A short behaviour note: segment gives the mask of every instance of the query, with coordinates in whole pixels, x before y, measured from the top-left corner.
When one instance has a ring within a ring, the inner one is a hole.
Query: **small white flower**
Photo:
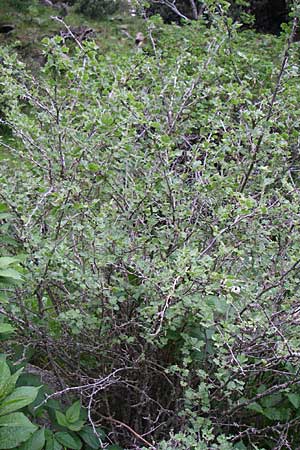
[[[241,290],[239,286],[232,286],[231,288],[231,292],[235,294],[240,294],[240,292]]]

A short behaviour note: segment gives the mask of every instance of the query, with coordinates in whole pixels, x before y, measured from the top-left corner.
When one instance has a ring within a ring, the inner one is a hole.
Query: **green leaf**
[[[22,445],[19,450],[41,450],[44,448],[45,442],[45,431],[44,429],[40,429],[33,433],[33,435],[23,444]]]
[[[7,323],[1,323],[0,326],[0,333],[10,333],[14,332],[15,329],[9,324]]]
[[[12,257],[0,257],[0,269],[5,269],[9,267],[11,265],[19,262],[18,258]]]
[[[68,421],[68,422],[73,423],[77,422],[79,419],[80,415],[81,405],[80,400],[79,400],[74,403],[74,404],[70,406],[66,412],[66,417]]]
[[[264,412],[263,408],[256,402],[255,402],[251,403],[251,404],[247,406],[247,409],[263,414]]]
[[[47,440],[46,446],[46,450],[62,450],[63,447],[62,446],[53,436],[51,439]]]
[[[34,401],[39,391],[40,387],[31,387],[24,386],[17,388],[7,397],[5,399],[1,404],[0,409],[0,416],[13,412],[24,407],[28,405]]]
[[[74,435],[72,435],[66,432],[59,432],[54,435],[57,441],[66,447],[75,450],[80,450],[82,446],[82,443],[78,437]]]
[[[92,427],[90,426],[85,426],[79,433],[80,436],[85,443],[90,447],[95,450],[100,448],[100,444],[99,439],[95,434]],[[101,429],[97,429],[97,433],[99,434],[101,440],[102,440],[106,437],[104,433]]]
[[[299,408],[300,404],[300,395],[293,393],[288,393],[287,396],[291,404],[297,409]]]
[[[12,279],[18,281],[22,280],[23,279],[20,273],[13,269],[7,268],[9,269],[0,270],[0,277],[3,278],[7,278]]]
[[[241,440],[240,442],[239,442],[234,445],[234,449],[237,450],[247,450],[247,448]]]
[[[20,375],[23,371],[23,368],[21,368],[8,378],[3,386],[0,386],[0,400],[4,398],[12,392],[15,387],[17,381]]]
[[[56,419],[57,421],[60,426],[65,427],[72,431],[77,431],[81,430],[85,422],[84,420],[79,420],[79,419],[75,422],[72,421],[72,422],[67,419],[66,415],[64,415],[61,411],[57,410],[55,411]],[[80,402],[79,404],[79,415],[80,413]],[[76,415],[71,415],[71,419],[72,418]]]
[[[1,214],[3,211],[7,211],[8,210],[8,206],[6,204],[2,203],[0,203],[0,210]]]
[[[263,408],[270,408],[281,404],[282,400],[282,395],[281,393],[278,393],[274,394],[267,396],[261,400],[261,405],[262,403]]]
[[[93,172],[95,172],[99,171],[101,166],[97,164],[93,163],[89,163],[91,164],[88,164],[88,169]]]
[[[72,423],[68,425],[68,429],[72,431],[76,431],[77,432],[81,430],[84,425],[85,421],[86,420],[79,420],[74,423]]]
[[[114,123],[114,119],[113,118],[109,113],[106,113],[102,115],[101,120],[103,124],[104,125],[109,126],[113,124]]]
[[[59,425],[64,427],[68,427],[69,423],[66,417],[61,411],[57,410],[55,412],[56,419]]]
[[[284,417],[287,421],[289,416],[289,411],[287,410],[281,410],[278,408],[267,408],[263,410],[263,415],[271,420],[278,421],[282,420]]]
[[[0,418],[0,449],[8,449],[15,448],[23,442],[27,441],[30,437],[36,430],[37,426],[32,424],[26,416],[22,413],[17,412]]]
[[[45,450],[62,450],[62,445],[55,439],[54,434],[52,431],[47,429],[45,432],[46,438],[46,443]]]
[[[5,293],[0,293],[0,303],[5,304],[9,303],[7,296],[6,297]]]
[[[0,361],[0,397],[1,395],[1,391],[9,380],[11,376],[11,373],[8,365],[7,364],[5,359],[4,359]]]

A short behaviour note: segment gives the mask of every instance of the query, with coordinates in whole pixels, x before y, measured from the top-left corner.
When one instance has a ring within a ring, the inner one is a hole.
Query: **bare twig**
[[[116,424],[117,424],[125,428],[132,433],[135,437],[148,446],[153,450],[156,450],[156,447],[155,447],[149,442],[145,439],[138,433],[134,430],[128,425],[123,422],[118,420],[111,417],[102,416],[103,418],[104,419]]]

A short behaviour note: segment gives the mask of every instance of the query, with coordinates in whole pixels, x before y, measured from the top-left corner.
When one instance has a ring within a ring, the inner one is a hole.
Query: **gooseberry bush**
[[[59,37],[44,40],[45,64],[37,75],[5,50],[1,49],[1,122],[3,127],[1,172],[2,234],[5,238],[1,251],[12,258],[22,252],[23,284],[8,291],[0,313],[16,328],[16,343],[30,346],[34,365],[50,368],[79,396],[88,413],[88,426],[105,428],[111,448],[196,449],[257,449],[296,448],[300,445],[299,306],[300,237],[299,232],[299,44],[294,42],[298,10],[278,38],[242,30],[227,14],[229,3],[208,1],[205,19],[181,26],[165,25],[156,16],[145,22],[146,45],[136,50],[103,54],[94,42],[67,44]]]

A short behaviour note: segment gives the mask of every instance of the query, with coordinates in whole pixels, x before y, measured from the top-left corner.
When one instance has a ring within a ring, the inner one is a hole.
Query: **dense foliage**
[[[76,2],[77,10],[82,13],[92,18],[102,18],[117,11],[119,7],[120,2],[117,0],[80,0]]]
[[[60,390],[80,394],[89,426],[79,417],[69,423],[70,405],[48,427],[50,436],[73,435],[72,423],[105,429],[112,449],[119,445],[128,449],[255,449],[296,448],[300,446],[299,309],[299,105],[299,45],[292,42],[300,12],[295,8],[293,20],[280,37],[264,36],[240,29],[228,15],[230,3],[206,1],[207,18],[180,27],[164,25],[157,16],[144,22],[147,41],[143,47],[127,52],[110,51],[105,54],[91,41],[66,44],[61,37],[44,40],[45,64],[37,76],[5,50],[1,48],[1,184],[0,226],[1,240],[0,276],[3,326],[13,325],[17,331],[10,350],[11,359],[19,352],[37,366],[49,368],[67,387]],[[75,447],[65,443],[65,448],[84,448],[79,436]],[[38,432],[33,425],[30,440]]]

